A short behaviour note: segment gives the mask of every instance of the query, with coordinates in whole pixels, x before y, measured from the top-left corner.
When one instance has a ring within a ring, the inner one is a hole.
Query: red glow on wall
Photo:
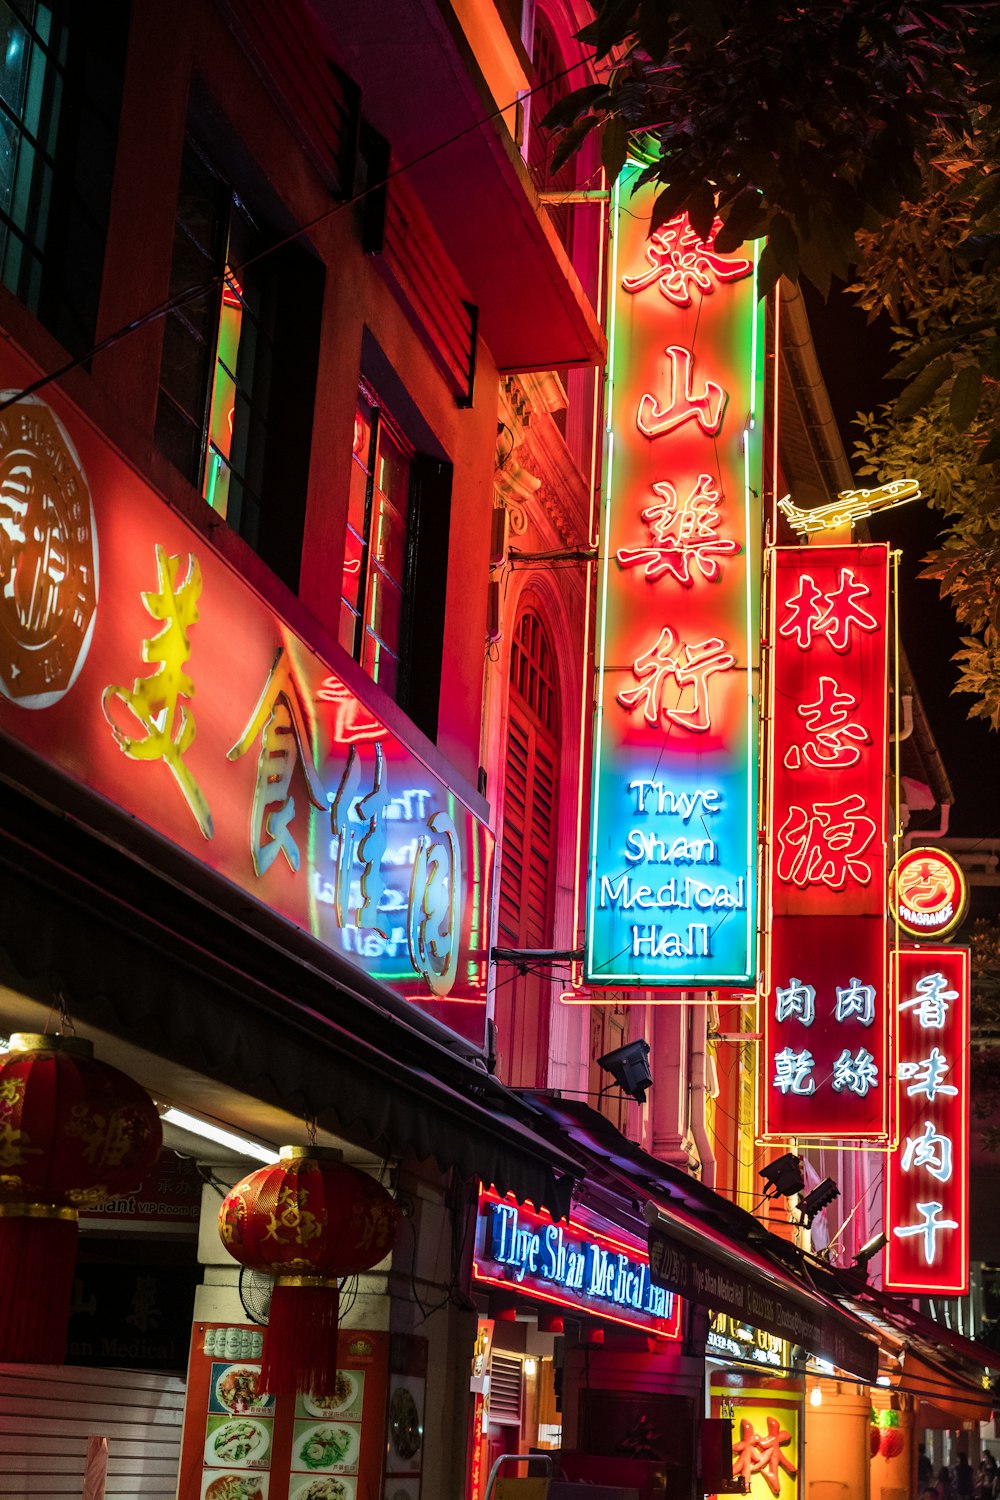
[[[886,823],[888,619],[888,549],[883,546],[810,547],[776,549],[773,555],[770,629],[772,637],[767,835],[770,923],[761,1090],[762,1136],[868,1140],[887,1137],[891,1121],[889,1074],[889,1003],[886,981]]]
[[[970,955],[967,947],[901,947],[894,966],[893,998],[896,1065],[898,1144],[887,1161],[885,1283],[888,1290],[927,1295],[966,1295],[969,1287],[969,1132]]]

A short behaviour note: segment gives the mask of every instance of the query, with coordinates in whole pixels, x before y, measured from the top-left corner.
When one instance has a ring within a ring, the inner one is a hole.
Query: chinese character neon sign
[[[888,1050],[889,1000],[886,981],[886,856],[885,787],[887,745],[888,549],[882,546],[775,548],[770,609],[772,651],[767,822],[769,933],[761,1097],[762,1136],[869,1140],[888,1138],[892,1100]]]
[[[966,1295],[969,1283],[969,950],[963,947],[902,947],[895,956],[893,994],[895,1017],[898,1145],[887,1159],[885,1284],[890,1290],[927,1295]]]
[[[756,300],[755,260],[719,254],[680,217],[646,236],[653,189],[629,194],[639,167],[630,163],[615,199],[609,386],[605,459],[589,908],[584,974],[587,984],[681,989],[690,986],[741,987],[756,977],[756,690],[759,652],[760,424],[763,309]]]
[[[0,418],[0,527],[18,575],[7,578],[8,610],[0,612],[0,694],[0,735],[27,748],[123,815],[122,827],[149,829],[332,954],[341,977],[360,969],[480,1046],[484,1037],[493,841],[477,794],[445,779],[368,707],[368,684],[348,660],[326,661],[314,652],[176,511],[167,506],[78,415],[64,422],[44,402],[14,402]],[[38,372],[10,347],[4,353],[3,384],[16,390],[32,383]],[[49,567],[58,570],[64,584],[50,587]],[[52,525],[37,521],[36,501]]]

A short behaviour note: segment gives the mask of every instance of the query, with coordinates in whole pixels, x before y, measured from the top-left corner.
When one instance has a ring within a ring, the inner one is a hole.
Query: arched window
[[[557,854],[557,795],[559,710],[555,660],[547,631],[539,614],[529,605],[519,616],[513,639],[505,769],[497,944],[519,950],[544,948],[553,946],[553,916]],[[545,1086],[552,977],[548,968],[520,974],[513,965],[498,969],[495,1014],[501,1077],[515,1087]]]
[[[566,65],[550,24],[542,12],[538,10],[535,21],[532,50],[536,87],[531,100],[531,120],[528,147],[528,163],[536,188],[540,191],[570,190],[577,185],[577,160],[573,157],[556,172],[552,171],[551,163],[554,140],[552,134],[540,124],[548,112],[569,89],[571,82],[566,75]],[[552,222],[564,246],[570,250],[572,219],[571,208],[566,204],[550,206]]]

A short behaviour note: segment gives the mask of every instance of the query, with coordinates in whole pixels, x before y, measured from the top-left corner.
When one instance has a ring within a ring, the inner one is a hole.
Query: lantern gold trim
[[[15,1202],[13,1203],[0,1203],[0,1218],[26,1218],[74,1222],[78,1220],[79,1212],[75,1207],[27,1202]]]
[[[343,1162],[343,1152],[337,1148],[313,1146],[296,1146],[288,1145],[280,1147],[279,1154],[279,1161],[289,1161],[307,1159],[313,1159],[318,1161]]]
[[[29,1053],[39,1051],[63,1052],[89,1058],[93,1058],[93,1045],[90,1040],[80,1037],[58,1033],[39,1033],[15,1032],[10,1035],[8,1045],[8,1053]]]
[[[306,1274],[300,1275],[280,1275],[275,1280],[275,1286],[298,1287],[319,1287],[327,1289],[339,1289],[339,1279]]]

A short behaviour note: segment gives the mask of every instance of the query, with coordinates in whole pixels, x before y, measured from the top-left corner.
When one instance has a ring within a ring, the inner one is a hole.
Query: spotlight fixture
[[[626,1095],[640,1104],[645,1103],[647,1089],[651,1086],[653,1081],[648,1062],[650,1047],[644,1039],[638,1039],[612,1050],[597,1060],[600,1067],[610,1074],[614,1081]]]
[[[767,1184],[764,1197],[769,1198],[780,1196],[791,1197],[802,1192],[804,1185],[801,1157],[790,1152],[775,1159],[762,1169],[758,1174]]]
[[[886,1247],[888,1240],[885,1232],[880,1232],[871,1238],[857,1251],[853,1264],[856,1269],[866,1271],[869,1262]]]
[[[839,1187],[830,1177],[824,1179],[807,1194],[800,1197],[798,1206],[800,1217],[799,1226],[811,1227],[816,1216],[840,1195]]]

